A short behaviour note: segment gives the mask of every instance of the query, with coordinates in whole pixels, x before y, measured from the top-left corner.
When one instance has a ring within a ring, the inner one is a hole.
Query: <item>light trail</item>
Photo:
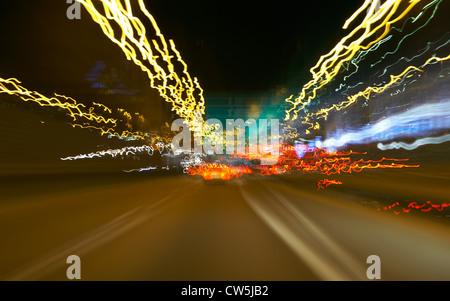
[[[401,62],[404,61],[409,63],[414,60],[425,54],[427,52],[431,50],[436,51],[441,47],[448,45],[450,43],[450,39],[448,37],[449,32],[448,32],[442,37],[438,41],[432,42],[428,42],[426,47],[418,51],[418,54],[417,54],[410,58],[405,57],[401,57],[397,62],[388,66],[384,69],[383,73],[378,76],[380,78],[386,74],[388,70],[389,69],[395,66]],[[438,47],[431,47],[435,44],[436,44],[442,40],[446,41],[444,42]]]
[[[238,158],[247,160],[247,163],[243,163],[239,166],[238,171],[245,167],[247,172],[244,173],[262,176],[266,176],[297,173],[316,173],[323,174],[328,176],[336,174],[347,173],[359,173],[367,169],[388,169],[417,168],[419,165],[402,164],[410,159],[382,158],[378,160],[353,159],[351,155],[366,155],[366,153],[360,153],[351,151],[329,152],[325,149],[321,148],[311,150],[306,153],[300,158],[298,155],[295,147],[287,144],[281,144],[280,156],[277,164],[269,165],[250,164],[250,161],[263,157],[262,154],[233,155],[232,158]],[[216,163],[212,164],[201,164],[197,166],[188,168],[189,175],[201,175],[209,179],[218,174],[223,179],[227,179],[230,173],[233,174],[235,166],[233,166],[228,163]]]
[[[286,116],[285,120],[296,120],[298,111],[304,109],[316,96],[318,90],[330,82],[340,71],[344,64],[352,59],[359,51],[368,49],[381,40],[386,37],[392,25],[404,18],[410,11],[415,6],[421,1],[415,0],[408,1],[407,7],[399,11],[398,16],[396,13],[401,3],[406,1],[398,0],[388,0],[375,11],[378,1],[374,1],[364,19],[350,34],[345,37],[327,54],[321,57],[315,66],[310,69],[313,79],[304,86],[299,96],[294,100],[289,97],[286,101],[292,104],[292,108],[286,111]],[[359,10],[345,22],[344,29],[371,3],[367,0]],[[347,42],[360,31],[364,32],[356,40],[347,45]],[[311,87],[312,94],[306,98],[307,92]],[[377,35],[376,40],[368,41],[371,37]],[[362,44],[367,41],[366,45]]]
[[[356,87],[364,84],[364,82],[358,82],[357,84],[353,85],[347,86],[343,84],[342,83],[340,87],[346,87],[346,89],[340,93],[343,95],[350,96],[344,93],[348,92],[347,91],[352,89],[356,88]],[[339,88],[340,89],[336,89],[335,92],[337,92],[341,89]]]
[[[131,132],[126,130],[121,132],[116,132],[114,129],[110,128],[105,129],[101,127],[98,127],[89,125],[77,124],[71,124],[73,123],[69,124],[74,128],[78,127],[83,129],[87,129],[99,131],[101,136],[106,135],[110,138],[116,137],[116,138],[128,141],[139,140],[145,140],[147,135],[145,133],[141,132]]]
[[[359,98],[363,98],[367,100],[374,94],[379,94],[384,92],[388,89],[404,81],[404,80],[413,76],[418,72],[422,73],[424,72],[423,68],[429,65],[440,62],[446,61],[450,59],[450,55],[444,57],[432,57],[426,60],[426,62],[421,67],[411,66],[407,67],[403,72],[397,75],[391,75],[390,80],[387,84],[377,87],[372,86],[367,88],[363,91],[361,91],[353,95],[348,97],[347,100],[341,102],[333,105],[327,108],[321,108],[318,112],[314,113],[309,113],[303,118],[305,120],[301,123],[312,125],[311,118],[322,118],[326,121],[330,112],[335,110],[338,111],[344,109],[357,102]],[[314,127],[315,126],[311,126],[308,130]]]
[[[396,75],[390,75],[390,79],[380,84],[375,84],[364,89],[352,95],[347,95],[346,100],[321,108],[315,110],[307,106],[312,105],[312,101],[316,96],[316,92],[323,87],[324,82],[328,83],[335,79],[333,76],[328,82],[328,77],[331,72],[325,76],[314,78],[318,79],[318,83],[316,83],[306,90],[302,90],[302,95],[298,96],[303,99],[297,108],[295,102],[300,98],[294,99],[292,95],[286,101],[294,105],[291,109],[287,110],[285,120],[296,120],[300,111],[303,110],[302,123],[307,126],[305,133],[310,134],[312,130],[319,130],[321,126],[318,121],[321,119],[326,120],[331,112],[336,111],[340,111],[347,108],[361,100],[365,101],[363,106],[368,105],[368,102],[371,97],[385,92],[390,89],[398,88],[389,95],[395,96],[406,91],[406,86],[418,81],[420,77],[429,70],[424,68],[437,63],[441,63],[450,59],[450,55],[445,54],[441,58],[434,53],[421,65],[414,66],[412,65],[407,67],[400,73]],[[443,0],[433,0],[424,6],[418,15],[414,17],[409,17],[400,28],[393,27],[389,29],[388,34],[395,30],[402,33],[407,22],[415,23],[419,20],[425,18],[424,23],[418,27],[411,33],[403,36],[396,48],[397,51],[404,41],[418,31],[428,25],[435,16],[439,6]],[[344,77],[344,81],[350,76],[357,72],[359,68],[358,63],[365,59],[368,53],[378,49],[380,45],[390,40],[393,35],[387,36],[377,34],[378,40],[367,49],[360,49],[354,57],[342,65],[344,70],[349,70],[349,65],[353,65],[357,68],[351,75]],[[410,58],[403,57],[395,63],[385,68],[383,73],[380,77],[386,74],[388,69],[398,64],[403,61],[409,62],[420,57],[426,52],[431,50],[433,44],[441,43],[434,51],[448,45],[450,40],[445,39],[448,32],[435,42],[431,42],[416,55]],[[352,86],[348,86],[342,94],[351,89],[355,88],[364,82],[360,82]],[[333,91],[337,92],[347,86],[342,83]],[[354,20],[355,15],[348,20],[347,25]],[[370,11],[364,20],[371,17]],[[319,68],[322,62],[320,62],[314,67]],[[364,4],[363,7],[369,5],[370,1]],[[372,6],[376,4],[372,1]],[[320,103],[321,99],[316,103]]]
[[[71,123],[72,127],[77,127],[99,131],[101,135],[107,135],[121,139],[134,140],[141,140],[145,139],[145,134],[141,132],[135,132],[125,131],[119,132],[114,129],[117,126],[118,120],[117,118],[106,118],[94,112],[96,106],[101,108],[104,112],[111,113],[111,109],[102,104],[97,103],[93,103],[94,106],[88,108],[83,104],[70,97],[62,95],[56,94],[52,97],[48,97],[36,91],[31,91],[22,86],[20,81],[15,78],[6,79],[0,78],[0,94],[7,94],[18,97],[26,102],[33,102],[43,107],[52,107],[62,109],[72,118],[74,122],[78,120],[79,123]],[[79,119],[82,119],[80,118],[97,123],[95,126],[88,123],[80,123]],[[131,115],[122,109],[118,109],[118,113],[126,115],[128,114],[131,120]]]
[[[151,171],[156,170],[159,168],[154,166],[153,167],[149,167],[137,169],[125,170],[123,171],[127,173],[138,172]]]
[[[318,189],[316,190],[324,189],[331,185],[339,185],[343,184],[342,182],[335,180],[324,179],[319,181],[318,180],[317,186],[318,184]]]
[[[381,150],[386,151],[384,150],[398,149],[402,148],[406,150],[412,150],[416,149],[421,146],[425,145],[436,144],[441,144],[450,141],[450,134],[449,134],[438,137],[428,137],[416,140],[415,142],[408,144],[409,143],[399,142],[393,142],[385,145],[381,143],[380,143],[376,146]]]
[[[182,159],[180,163],[181,167],[183,168],[183,172],[187,174],[190,169],[195,167],[198,166],[205,164],[204,160],[201,157],[201,155],[191,154],[190,152],[190,154]]]
[[[283,132],[282,137],[284,141],[292,139],[296,139],[299,138],[300,134],[301,133],[298,133],[297,129],[290,126],[291,125],[287,125],[283,127]]]
[[[421,132],[442,130],[450,128],[450,118],[448,118],[450,110],[450,100],[444,100],[441,102],[424,104],[398,114],[387,117],[373,124],[370,124],[358,130],[351,131],[351,130],[335,134],[329,134],[330,138],[322,142],[317,142],[317,146],[322,148],[331,149],[341,148],[351,144],[368,144],[370,143],[384,141],[401,137],[406,137],[416,135]]]
[[[426,21],[412,32],[405,35],[403,37],[397,45],[396,49],[383,55],[381,59],[374,63],[370,67],[372,68],[383,61],[387,56],[396,53],[400,49],[400,45],[409,37],[416,33],[421,29],[427,26],[432,19],[433,19],[442,0],[435,0],[429,4],[425,6],[418,16],[409,18],[405,20],[400,28],[392,27],[390,32],[396,31],[399,33],[403,32],[407,23],[411,20],[411,24],[416,22],[424,16],[427,11],[434,6],[434,10]],[[377,50],[378,50],[381,45],[387,42],[392,39],[393,33],[378,42],[369,49],[367,50],[361,51],[351,60],[350,64],[354,66],[355,68],[354,72],[344,77],[344,82],[359,71],[359,67],[358,65],[361,61],[365,60],[368,54]],[[342,83],[337,91],[339,91],[342,87],[346,87]],[[385,69],[383,74],[378,77],[380,77],[386,73],[387,69]],[[345,69],[348,70],[348,67]]]
[[[188,168],[187,172],[190,175],[200,175],[206,180],[212,180],[220,178],[222,180],[230,180],[234,178],[241,178],[245,174],[251,174],[252,170],[247,166],[229,166],[224,164],[214,163],[207,163],[197,166]]]
[[[111,109],[110,109],[104,105],[99,103],[95,103],[94,101],[93,105],[96,106],[100,107],[101,108],[105,111],[111,114],[112,113]]]
[[[86,113],[86,107],[84,104],[78,103],[73,98],[57,94],[53,97],[47,97],[35,91],[31,91],[22,86],[20,81],[15,78],[4,79],[0,77],[0,94],[7,94],[20,97],[23,101],[27,102],[29,101],[37,103],[41,106],[56,107],[67,111],[68,115],[76,121],[78,117],[84,118],[88,120],[106,124],[110,123],[116,126],[117,119],[110,118],[106,119],[102,116],[99,116],[93,112],[95,108],[93,107],[88,108]]]
[[[146,8],[143,0],[138,0],[140,10],[150,22],[157,38],[150,41],[146,37],[147,31],[141,20],[133,13],[132,6],[129,0],[101,0],[103,7],[103,14],[97,9],[91,0],[78,0],[87,10],[95,22],[99,24],[105,35],[113,42],[121,48],[128,60],[132,61],[146,73],[150,81],[150,86],[158,91],[161,97],[172,104],[172,109],[179,116],[187,120],[192,127],[203,122],[201,116],[205,113],[203,91],[196,77],[192,78],[188,72],[187,65],[183,60],[179,52],[175,47],[173,40],[166,41],[154,18]],[[178,72],[172,58],[176,58],[176,62],[182,67],[182,73]],[[118,25],[121,31],[117,34],[112,27]]]
[[[390,40],[393,36],[394,35],[389,35],[389,36],[383,39],[377,43],[369,49],[365,51],[360,51],[354,59],[352,59],[350,63],[355,67],[355,70],[351,73],[350,74],[345,76],[343,80],[345,82],[347,79],[351,77],[359,71],[359,68],[358,64],[366,58],[367,54],[374,51],[378,50],[380,46]],[[335,90],[338,91],[343,87],[345,87],[345,84],[341,84],[339,89]]]
[[[421,12],[417,18],[413,19],[413,23],[417,21],[426,11],[434,5],[434,9],[431,16],[429,18],[422,26],[420,26],[410,33],[405,35],[400,41],[397,45],[397,47],[392,51],[387,52],[382,56],[380,60],[370,66],[372,68],[374,67],[386,58],[387,56],[395,54],[398,51],[405,40],[416,33],[421,29],[428,25],[429,23],[434,17],[439,7],[439,4],[444,0],[435,0],[426,6],[424,8]]]
[[[396,169],[412,167],[415,168],[419,167],[419,165],[409,165],[397,163],[394,162],[404,162],[409,160],[407,159],[395,159],[383,158],[379,160],[365,160],[361,159],[353,162],[350,158],[333,158],[329,159],[325,158],[317,161],[309,162],[301,161],[297,166],[296,164],[295,169],[302,171],[309,172],[318,172],[322,174],[329,175],[345,173],[361,172],[366,169]],[[384,163],[384,162],[394,161],[389,164]]]
[[[69,157],[61,158],[61,160],[65,161],[69,161],[85,159],[101,158],[107,156],[114,158],[118,156],[122,156],[135,155],[138,153],[145,153],[150,156],[153,156],[154,152],[154,147],[145,145],[144,146],[134,147],[126,147],[119,149],[110,149],[103,151],[99,151],[87,154],[83,154]]]
[[[406,207],[401,205],[399,202],[397,202],[391,205],[376,209],[379,211],[388,211],[392,210],[396,215],[398,215],[402,213],[410,213],[412,209],[414,209],[423,212],[431,212],[432,210],[436,210],[440,212],[441,212],[445,209],[450,207],[450,203],[434,204],[429,201],[426,202],[422,204],[418,204],[417,202],[410,202]]]

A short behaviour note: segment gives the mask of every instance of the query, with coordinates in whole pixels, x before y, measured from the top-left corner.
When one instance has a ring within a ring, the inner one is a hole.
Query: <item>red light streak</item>
[[[422,212],[429,212],[433,210],[434,209],[440,212],[441,212],[446,208],[450,207],[450,203],[435,204],[428,201],[426,202],[422,204],[418,204],[417,202],[411,202],[405,207],[407,208],[401,208],[401,205],[397,202],[391,205],[376,209],[379,211],[383,211],[394,210],[394,213],[397,215],[401,213],[410,213],[413,208]],[[393,208],[397,207],[402,210],[398,211]]]
[[[251,174],[252,170],[247,166],[229,166],[224,164],[212,163],[205,163],[197,166],[188,168],[187,171],[189,175],[200,175],[206,180],[211,180],[219,178],[223,180],[230,180],[233,178],[239,178],[246,174]]]
[[[329,176],[335,174],[361,172],[366,169],[394,169],[412,167],[419,167],[419,165],[402,164],[410,159],[404,159],[382,158],[378,160],[353,159],[352,155],[367,155],[367,153],[362,153],[351,151],[328,152],[326,149],[309,149],[300,159],[294,147],[283,142],[280,146],[280,154],[277,165],[258,165],[250,167],[245,164],[238,167],[231,166],[226,164],[205,164],[190,168],[189,175],[201,175],[206,179],[219,174],[221,178],[226,180],[235,177],[240,177],[244,174],[251,174],[263,176],[267,176],[285,174],[290,174],[298,172],[313,173],[319,173]],[[269,157],[271,155],[257,153],[253,154],[248,153],[244,155],[234,154],[229,156],[231,158],[251,161]],[[235,175],[235,170],[241,170],[245,169],[244,173],[237,172]],[[339,182],[330,184],[343,184]],[[327,182],[319,183],[325,185]]]
[[[316,190],[324,189],[328,187],[330,185],[338,185],[343,184],[342,182],[334,180],[325,179],[318,181],[318,189]]]

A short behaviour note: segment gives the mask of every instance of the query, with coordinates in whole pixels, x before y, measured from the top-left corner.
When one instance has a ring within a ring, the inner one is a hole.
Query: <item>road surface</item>
[[[74,255],[80,256],[82,280],[181,280],[186,281],[209,280],[225,281],[332,280],[368,280],[366,272],[370,265],[366,261],[370,255],[378,255],[381,261],[381,280],[450,280],[450,234],[448,217],[429,214],[394,214],[376,209],[400,199],[430,199],[449,202],[448,174],[421,169],[400,170],[376,170],[358,174],[338,176],[344,185],[334,185],[322,190],[317,190],[317,181],[323,175],[292,175],[268,177],[248,176],[221,184],[205,183],[201,178],[182,175],[158,176],[147,174],[124,174],[56,175],[21,177],[11,177],[2,181],[3,196],[0,203],[0,236],[2,240],[0,251],[0,280],[67,280],[67,256]],[[444,170],[441,165],[436,170]]]

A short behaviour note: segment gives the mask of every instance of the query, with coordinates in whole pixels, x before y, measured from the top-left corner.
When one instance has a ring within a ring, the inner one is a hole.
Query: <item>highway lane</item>
[[[387,171],[345,176],[348,184],[317,191],[314,182],[319,176],[247,177],[218,185],[205,184],[200,178],[184,176],[161,177],[122,175],[59,176],[39,181],[11,181],[2,188],[8,197],[0,201],[0,236],[2,240],[0,274],[1,280],[66,280],[67,256],[74,254],[81,257],[82,280],[366,280],[367,260],[368,255],[378,255],[381,260],[381,275],[383,280],[450,280],[450,242],[449,225],[446,220],[417,215],[395,215],[377,211],[373,204],[381,198],[374,192],[399,177],[398,173]],[[367,194],[355,193],[354,187],[360,187]],[[424,178],[418,170],[412,178]],[[402,183],[398,182],[399,195],[404,189]],[[393,187],[388,195],[396,195]]]
[[[1,230],[5,248],[1,249],[1,278],[12,280],[64,280],[66,276],[66,257],[74,253],[82,258],[82,279],[90,280],[297,280],[317,278],[279,240],[275,234],[271,233],[240,197],[239,190],[232,185],[206,185],[199,179],[187,177],[174,177],[159,179],[141,179],[136,183],[117,183],[60,193],[46,193],[40,196],[26,196],[4,205],[1,211]]]
[[[411,215],[395,216],[378,212],[371,206],[362,206],[363,203],[370,203],[370,200],[334,191],[326,193],[317,193],[288,185],[280,185],[276,183],[266,183],[265,188],[272,194],[264,201],[256,196],[253,200],[256,208],[263,208],[271,200],[278,209],[272,208],[262,213],[267,222],[281,236],[290,230],[293,237],[288,236],[284,241],[324,280],[367,280],[365,271],[369,265],[365,264],[368,256],[377,254],[382,260],[382,280],[450,280],[449,259],[450,235],[448,231],[448,223]]]

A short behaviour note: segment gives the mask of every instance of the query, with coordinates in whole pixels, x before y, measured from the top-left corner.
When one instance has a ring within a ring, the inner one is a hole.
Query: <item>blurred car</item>
[[[224,183],[228,180],[224,178],[224,176],[223,172],[217,171],[211,170],[213,171],[209,171],[206,175],[203,175],[203,180],[205,184],[226,184]]]

